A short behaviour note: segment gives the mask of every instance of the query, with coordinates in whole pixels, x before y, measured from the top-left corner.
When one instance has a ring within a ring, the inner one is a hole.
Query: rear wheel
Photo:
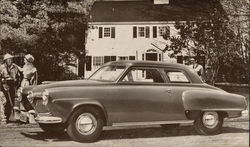
[[[210,112],[202,112],[200,116],[195,120],[194,125],[195,130],[200,134],[205,135],[213,135],[218,134],[222,131],[221,130],[223,123],[223,119],[222,115],[217,112],[213,111],[208,111]]]
[[[65,128],[64,124],[59,123],[53,124],[47,124],[39,123],[40,128],[47,133],[50,133],[54,134],[63,133],[65,129]]]
[[[96,109],[92,107],[87,107],[83,109],[78,109],[78,110],[74,112],[69,122],[69,124],[67,128],[67,132],[68,134],[73,140],[81,142],[93,142],[97,140],[100,136],[104,125],[104,120],[101,113]]]

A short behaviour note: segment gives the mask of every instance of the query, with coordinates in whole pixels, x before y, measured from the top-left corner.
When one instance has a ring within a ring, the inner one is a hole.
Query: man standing
[[[205,80],[204,75],[204,69],[202,65],[198,64],[196,60],[193,58],[190,59],[191,64],[188,66],[194,69],[203,81]]]
[[[17,89],[20,82],[20,75],[18,67],[14,64],[12,60],[14,56],[11,55],[7,53],[7,54],[4,55],[3,63],[0,68],[1,82],[2,83],[1,87],[4,94],[6,98],[5,113],[6,118],[8,123],[13,107],[15,103],[16,89]]]

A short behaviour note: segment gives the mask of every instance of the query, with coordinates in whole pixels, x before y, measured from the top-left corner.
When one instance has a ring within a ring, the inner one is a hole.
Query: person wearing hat
[[[3,63],[0,67],[1,84],[1,88],[6,98],[5,113],[6,119],[8,124],[15,102],[16,91],[20,83],[20,73],[19,69],[17,65],[13,63],[13,56],[7,53],[8,54],[5,54],[3,59]]]
[[[197,72],[197,73],[203,81],[205,80],[204,77],[204,69],[202,65],[198,64],[196,60],[193,58],[190,59],[191,64],[188,66],[191,67],[193,69],[195,69],[193,70]]]
[[[23,68],[20,68],[20,70],[23,74],[23,78],[21,82],[21,87],[23,87],[31,85],[35,85],[37,84],[37,80],[38,76],[36,67],[33,64],[34,60],[35,60],[33,56],[30,54],[26,54],[24,58],[24,64]],[[32,106],[27,98],[23,98],[22,100],[21,98],[21,102],[26,110],[30,113],[34,113],[33,107]],[[29,122],[31,123],[35,123],[36,122],[32,119],[34,118],[29,118]],[[32,115],[30,115],[26,117],[32,117]]]
[[[36,85],[37,83],[37,70],[34,66],[33,63],[35,59],[34,58],[31,54],[26,54],[28,55],[25,55],[24,59],[24,63],[25,63],[23,67],[23,68],[20,69],[23,74],[23,79],[21,83],[21,87],[32,85]]]

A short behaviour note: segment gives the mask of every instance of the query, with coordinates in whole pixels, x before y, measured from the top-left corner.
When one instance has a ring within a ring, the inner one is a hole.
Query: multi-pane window
[[[102,36],[106,37],[110,37],[111,35],[111,30],[108,26],[107,28],[104,28],[104,35]]]
[[[99,38],[115,38],[115,27],[99,27]]]
[[[135,60],[135,56],[118,56],[118,60]]]
[[[168,26],[160,26],[159,28],[158,26],[159,36],[163,36],[170,37],[170,27]]]
[[[138,38],[136,37],[143,38],[150,38],[150,27],[148,26],[144,27],[140,27],[134,26],[133,29],[133,38]]]
[[[129,60],[129,57],[127,56],[119,56],[118,59],[121,60]]]
[[[138,27],[138,36],[141,37],[145,37],[145,28],[143,27]]]
[[[93,56],[93,64],[94,68],[97,68],[104,64],[104,56]]]

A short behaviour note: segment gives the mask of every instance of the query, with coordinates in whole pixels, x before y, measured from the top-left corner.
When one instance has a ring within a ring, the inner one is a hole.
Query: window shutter
[[[153,38],[157,38],[157,27],[155,26],[153,26]]]
[[[129,56],[129,60],[135,60],[135,56]]]
[[[115,38],[115,27],[111,27],[111,38]]]
[[[111,61],[116,61],[116,56],[111,56]]]
[[[110,61],[111,61],[110,56],[104,56],[104,63],[106,63]]]
[[[102,38],[103,36],[103,27],[99,27],[99,38]]]
[[[137,27],[135,25],[133,28],[133,38],[137,38]]]
[[[150,27],[147,26],[146,29],[146,38],[149,38],[150,36]]]
[[[170,28],[171,27],[167,26],[165,32],[167,38],[171,37],[170,36]]]
[[[86,71],[91,71],[92,62],[91,58],[92,60],[92,56],[86,56]]]

